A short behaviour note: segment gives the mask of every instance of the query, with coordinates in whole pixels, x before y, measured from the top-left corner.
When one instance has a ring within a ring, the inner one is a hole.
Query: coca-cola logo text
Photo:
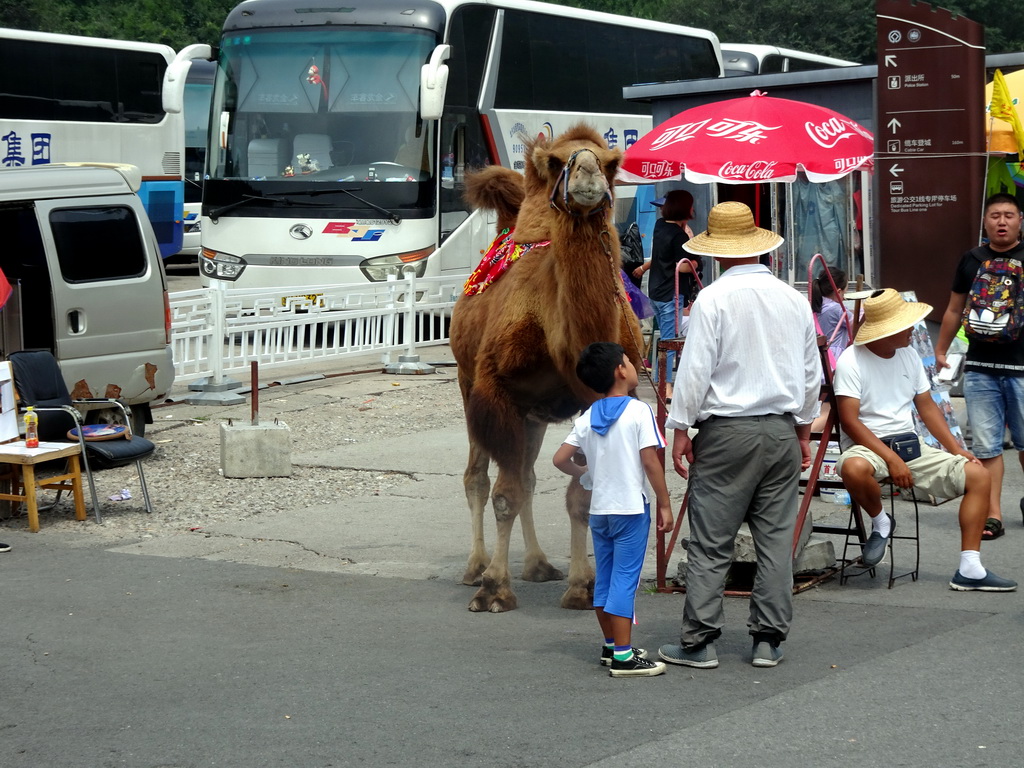
[[[850,126],[835,116],[822,123],[805,122],[804,128],[811,140],[823,148],[830,149],[835,147],[841,140],[853,136],[854,132]]]
[[[728,162],[722,165],[719,171],[719,177],[750,181],[766,181],[773,178],[775,166],[778,164],[774,161],[756,161],[746,164],[736,164]]]
[[[677,164],[671,161],[663,160],[661,161],[644,161],[641,163],[640,174],[642,177],[650,179],[664,179],[671,178],[679,174]]]
[[[858,157],[836,158],[833,162],[836,173],[845,173],[856,169],[866,165],[867,161],[871,159],[871,156],[856,156]]]

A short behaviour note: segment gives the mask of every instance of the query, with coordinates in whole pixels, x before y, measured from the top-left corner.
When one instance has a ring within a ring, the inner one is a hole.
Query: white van
[[[150,402],[164,400],[174,381],[167,287],[159,248],[145,209],[136,194],[142,180],[138,169],[130,165],[57,164],[0,170],[0,267],[14,291],[0,313],[0,356],[22,349],[48,349],[56,356],[73,398],[119,397],[131,407],[135,432],[144,434],[146,423],[151,423]],[[91,420],[103,419],[106,414],[90,413]]]

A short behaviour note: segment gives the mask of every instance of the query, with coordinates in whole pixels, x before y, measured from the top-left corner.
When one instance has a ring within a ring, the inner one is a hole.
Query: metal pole
[[[258,361],[252,360],[250,364],[251,382],[251,423],[254,427],[259,425],[259,388],[258,365]]]

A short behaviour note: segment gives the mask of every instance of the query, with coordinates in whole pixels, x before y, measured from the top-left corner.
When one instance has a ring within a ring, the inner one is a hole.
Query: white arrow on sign
[[[897,67],[897,60],[895,55],[886,55],[884,61],[885,67]]]
[[[892,133],[895,133],[897,128],[901,127],[902,123],[896,118],[892,118],[887,124],[890,129]]]
[[[895,164],[888,169],[892,175],[898,178],[899,174],[906,170]]]

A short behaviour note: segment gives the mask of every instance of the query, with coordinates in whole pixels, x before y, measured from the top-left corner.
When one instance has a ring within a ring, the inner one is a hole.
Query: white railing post
[[[390,363],[385,366],[385,372],[391,374],[424,374],[437,372],[433,367],[421,362],[415,346],[416,334],[416,282],[415,267],[411,265],[405,267],[406,286],[403,330],[406,335],[407,351],[405,355],[400,355],[397,363]]]
[[[233,405],[245,402],[244,396],[230,391],[241,387],[241,381],[225,378],[223,371],[223,363],[226,325],[224,291],[220,280],[210,288],[211,306],[211,320],[212,336],[206,352],[210,361],[211,376],[189,384],[189,395],[184,399],[187,404],[202,404]]]

